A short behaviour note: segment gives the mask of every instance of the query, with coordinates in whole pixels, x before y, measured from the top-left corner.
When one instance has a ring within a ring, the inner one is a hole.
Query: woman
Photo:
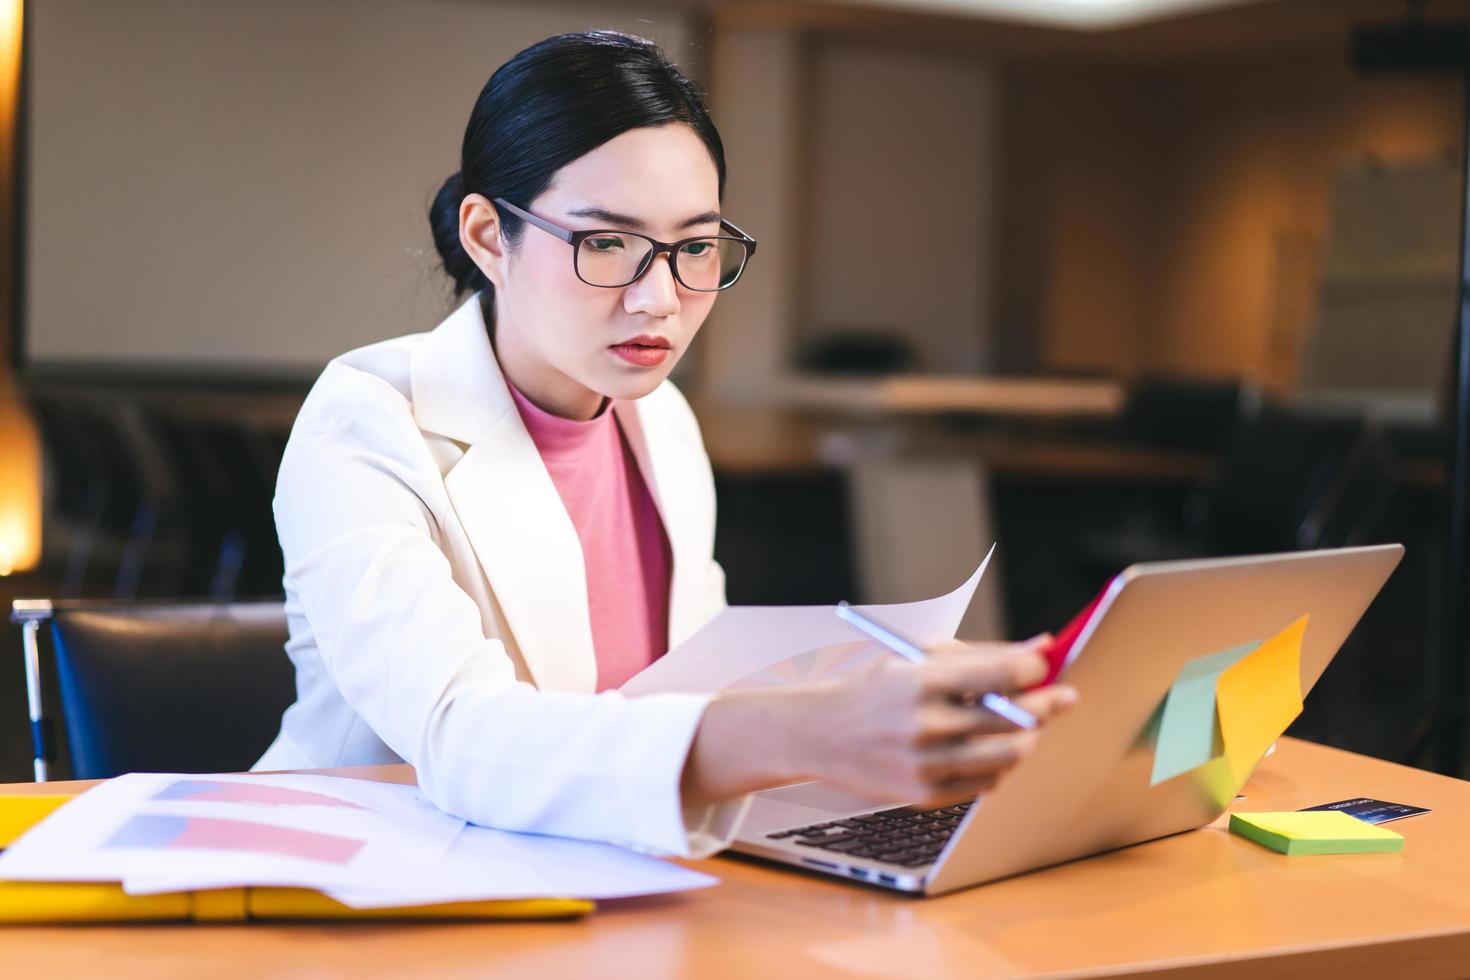
[[[1028,750],[1032,739],[970,704],[978,691],[1021,692],[1044,675],[1035,646],[960,648],[920,665],[885,657],[841,679],[713,697],[671,694],[626,698],[612,689],[712,618],[724,604],[723,574],[712,556],[715,505],[710,468],[693,415],[666,375],[688,348],[720,290],[736,283],[755,243],[719,214],[725,174],[722,144],[696,88],[648,41],[609,32],[556,36],[524,50],[490,77],[468,121],[460,171],[445,182],[430,211],[434,239],[463,304],[433,331],[371,345],[331,361],[304,404],[283,458],[275,503],[299,696],[258,768],[326,767],[408,760],[435,804],[476,824],[611,841],[661,854],[707,854],[727,842],[750,791],[816,776],[894,802],[947,800],[984,791]],[[1042,719],[1071,704],[1076,694],[1061,687],[1017,696]]]

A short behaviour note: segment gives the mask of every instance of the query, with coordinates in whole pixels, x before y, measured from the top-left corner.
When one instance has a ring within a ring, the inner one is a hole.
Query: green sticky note
[[[1402,851],[1404,838],[1391,830],[1365,822],[1340,811],[1291,811],[1286,812],[1237,813],[1231,815],[1229,827],[1231,831],[1286,855],[1364,853],[1388,853]]]
[[[1217,685],[1220,675],[1259,647],[1261,643],[1251,643],[1223,651],[1195,658],[1183,666],[1165,698],[1156,736],[1151,786],[1199,767],[1224,752],[1216,713]]]

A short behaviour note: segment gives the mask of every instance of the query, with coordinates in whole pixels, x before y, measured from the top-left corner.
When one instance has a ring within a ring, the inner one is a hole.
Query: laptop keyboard
[[[937,857],[972,804],[964,803],[953,806],[928,810],[903,807],[770,833],[765,837],[859,858],[866,858],[906,867],[917,867],[929,864]]]

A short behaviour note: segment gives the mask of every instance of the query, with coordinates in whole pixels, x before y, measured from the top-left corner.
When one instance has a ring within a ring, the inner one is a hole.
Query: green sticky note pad
[[[1284,854],[1292,855],[1311,854],[1384,853],[1402,851],[1404,839],[1400,834],[1365,822],[1340,811],[1290,811],[1285,812],[1237,813],[1231,815],[1229,830]]]

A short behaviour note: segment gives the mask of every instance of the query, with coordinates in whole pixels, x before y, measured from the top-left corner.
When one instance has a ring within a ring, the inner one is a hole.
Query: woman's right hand
[[[686,762],[681,788],[685,804],[711,803],[756,790],[814,778],[826,780],[863,795],[899,803],[938,805],[984,793],[1034,747],[1038,732],[1020,730],[976,703],[986,691],[1008,695],[1042,723],[1075,704],[1078,695],[1064,684],[1022,693],[1045,677],[1046,665],[1040,651],[1044,637],[1021,644],[952,644],[930,651],[930,659],[916,664],[887,653],[839,679],[721,694],[705,710]]]
[[[978,704],[978,696],[986,692],[1003,693],[1043,722],[1076,704],[1076,690],[1062,684],[1022,694],[1044,678],[1048,667],[1040,652],[1044,637],[1022,644],[953,644],[932,652],[927,661],[918,664],[885,655],[840,679],[812,686],[803,736],[795,743],[806,756],[802,767],[812,775],[864,795],[897,802],[935,806],[986,792],[1034,747],[1039,731],[1021,730]]]

